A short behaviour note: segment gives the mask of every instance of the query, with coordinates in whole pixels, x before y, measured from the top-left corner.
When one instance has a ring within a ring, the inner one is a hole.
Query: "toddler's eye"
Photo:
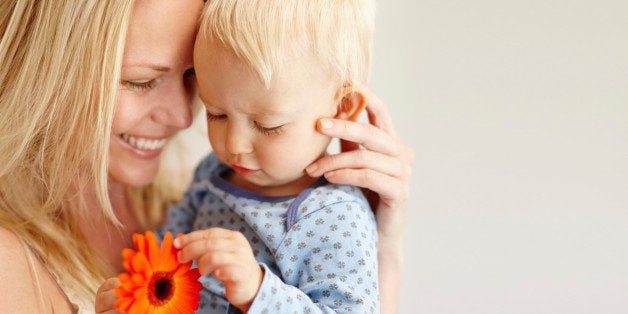
[[[278,135],[282,133],[283,131],[283,126],[285,125],[281,125],[273,127],[265,127],[256,122],[253,124],[256,130],[265,135]]]

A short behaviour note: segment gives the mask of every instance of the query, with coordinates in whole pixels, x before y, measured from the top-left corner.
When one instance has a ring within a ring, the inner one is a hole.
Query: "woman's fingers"
[[[317,123],[317,127],[320,132],[326,135],[339,138],[343,144],[349,142],[355,143],[354,147],[343,146],[341,153],[320,158],[307,167],[307,173],[314,177],[324,175],[330,182],[355,185],[378,193],[381,201],[378,207],[383,208],[395,208],[407,200],[414,156],[413,151],[400,140],[395,134],[390,116],[384,103],[376,95],[364,88],[363,93],[367,94],[368,103],[367,108],[369,115],[370,124],[334,119],[322,119]],[[355,149],[361,145],[365,149]]]
[[[330,182],[338,184],[344,184],[358,186],[377,192],[380,198],[380,203],[379,208],[395,208],[400,204],[402,204],[408,199],[409,189],[407,182],[399,179],[368,168],[358,169],[346,169],[346,168],[329,172],[325,174],[326,179]]]
[[[337,119],[321,119],[317,124],[318,130],[323,134],[359,144],[363,146],[367,149],[393,156],[397,156],[401,153],[399,144],[397,139],[373,125]]]
[[[339,154],[329,155],[323,157],[316,161],[316,167],[307,168],[309,175],[314,177],[323,175],[324,173],[345,168],[350,169],[370,168],[371,169],[393,177],[402,178],[410,176],[411,167],[407,164],[403,163],[396,157],[392,157],[387,155],[366,150],[355,150]]]
[[[116,276],[111,278],[109,278],[99,287],[98,292],[104,291],[111,290],[115,288],[120,285],[120,283]]]
[[[387,107],[382,100],[369,89],[364,87],[360,87],[360,91],[364,94],[367,101],[366,108],[370,123],[380,129],[384,131],[390,135],[396,137],[396,133],[392,121],[392,119]]]
[[[96,313],[119,313],[115,310],[114,305],[118,297],[115,294],[114,289],[121,284],[115,276],[106,280],[99,288],[96,295],[95,309]]]

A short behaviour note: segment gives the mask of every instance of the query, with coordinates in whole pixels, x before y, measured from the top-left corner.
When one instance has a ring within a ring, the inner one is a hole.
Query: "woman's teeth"
[[[162,139],[158,140],[150,139],[138,138],[125,134],[121,134],[122,139],[129,144],[134,147],[143,150],[153,150],[162,148],[166,144],[166,139]]]

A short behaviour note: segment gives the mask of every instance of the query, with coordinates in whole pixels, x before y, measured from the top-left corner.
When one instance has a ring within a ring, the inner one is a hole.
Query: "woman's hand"
[[[347,184],[362,187],[376,214],[379,238],[378,251],[381,313],[396,313],[398,295],[403,257],[403,233],[405,226],[406,210],[414,153],[397,135],[393,127],[391,118],[386,106],[379,98],[368,89],[359,87],[356,92],[361,93],[366,104],[366,108],[370,124],[337,119],[322,119],[318,121],[317,128],[320,133],[341,139],[341,153],[322,157],[307,167],[308,175],[315,177],[324,175],[329,182],[340,184]]]
[[[114,292],[115,288],[120,285],[119,281],[115,276],[106,280],[99,288],[96,294],[95,307],[95,312],[99,314],[108,314],[121,313],[114,307],[117,297]]]
[[[323,175],[332,183],[355,185],[377,193],[376,199],[368,198],[378,217],[379,228],[383,235],[390,236],[402,232],[405,221],[405,208],[409,193],[409,186],[412,170],[414,155],[413,151],[401,141],[394,130],[390,115],[384,103],[374,94],[366,88],[360,88],[355,91],[362,93],[366,102],[366,107],[370,124],[337,119],[322,119],[316,124],[320,133],[341,139],[341,153],[333,155],[324,156],[310,165],[307,169],[308,174],[314,177]]]

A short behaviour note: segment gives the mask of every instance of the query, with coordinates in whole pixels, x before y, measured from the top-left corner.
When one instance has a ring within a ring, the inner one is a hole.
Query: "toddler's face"
[[[338,101],[337,87],[330,83],[332,79],[315,63],[313,56],[287,56],[283,65],[274,72],[270,88],[266,88],[257,74],[229,51],[218,45],[198,37],[194,52],[194,63],[197,76],[199,93],[207,111],[208,132],[212,148],[220,159],[234,169],[234,173],[228,180],[238,186],[257,193],[270,196],[291,195],[299,192],[315,180],[305,174],[304,168],[324,153],[330,139],[314,130],[318,118],[335,116]]]

